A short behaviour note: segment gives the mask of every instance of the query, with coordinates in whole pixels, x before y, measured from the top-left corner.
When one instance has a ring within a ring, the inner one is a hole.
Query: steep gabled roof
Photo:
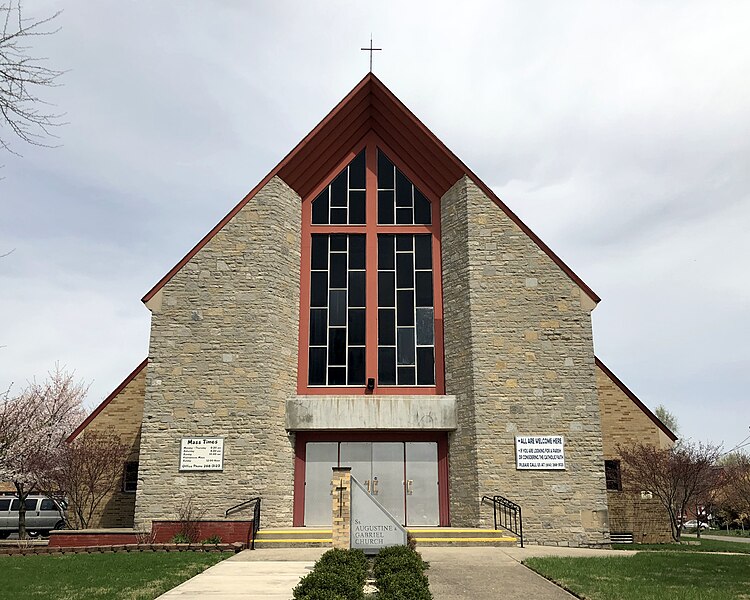
[[[598,295],[559,257],[452,152],[372,73],[368,73],[340,103],[251,191],[143,297],[142,301],[147,302],[219,231],[241,210],[270,179],[277,175],[302,197],[306,197],[320,180],[321,173],[326,173],[333,169],[344,153],[349,151],[371,129],[403,159],[408,158],[409,163],[420,166],[420,176],[433,196],[440,197],[465,174],[504,211],[507,216],[530,238],[595,302],[601,301]]]
[[[133,381],[142,370],[148,364],[148,358],[146,358],[120,383],[114,391],[102,401],[66,439],[66,442],[71,442],[91,423],[104,408],[126,388],[129,383]]]
[[[678,439],[676,435],[634,394],[600,359],[595,356],[595,363],[621,390],[627,396],[638,406],[643,413],[650,418],[659,429],[665,433],[670,440],[674,442]]]

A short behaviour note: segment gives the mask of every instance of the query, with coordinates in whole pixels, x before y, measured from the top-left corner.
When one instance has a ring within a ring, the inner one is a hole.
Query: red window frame
[[[298,374],[297,393],[301,395],[353,395],[373,393],[383,395],[436,395],[445,393],[443,323],[441,243],[440,232],[440,199],[431,194],[428,187],[414,170],[403,160],[401,156],[371,131],[340,161],[302,201],[302,237],[300,283],[300,319],[298,353]],[[366,322],[365,379],[375,378],[375,389],[370,393],[365,386],[308,386],[310,306],[311,256],[311,241],[313,233],[327,234],[341,233],[366,235]],[[432,238],[435,353],[435,386],[378,386],[378,364],[377,315],[378,301],[377,278],[377,233],[404,234],[430,234]],[[366,147],[366,225],[312,225],[312,203],[318,194]],[[378,225],[377,220],[377,149],[384,152],[395,165],[430,201],[432,209],[432,225]]]

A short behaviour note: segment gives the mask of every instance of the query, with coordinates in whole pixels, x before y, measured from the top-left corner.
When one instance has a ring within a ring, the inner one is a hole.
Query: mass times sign
[[[564,436],[516,436],[516,464],[517,470],[565,470]]]
[[[223,438],[182,438],[181,442],[180,463],[180,471],[219,471],[223,470]]]

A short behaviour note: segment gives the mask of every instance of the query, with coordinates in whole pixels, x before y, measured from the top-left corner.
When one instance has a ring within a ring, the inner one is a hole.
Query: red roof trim
[[[141,300],[146,303],[217,233],[275,176],[284,172],[282,177],[301,197],[310,191],[309,165],[291,163],[296,158],[303,162],[306,154],[310,159],[315,157],[316,148],[308,151],[307,146],[322,132],[321,142],[327,147],[341,141],[342,135],[351,134],[346,125],[359,128],[367,125],[380,127],[374,118],[376,114],[393,125],[393,119],[404,124],[404,132],[396,132],[398,139],[416,144],[415,149],[421,154],[437,156],[437,164],[445,169],[444,178],[459,173],[453,183],[464,173],[530,238],[597,304],[601,298],[558,256],[485,184],[451,151],[372,73],[368,73],[286,157],[172,268]],[[364,124],[355,109],[366,105]],[[393,136],[381,135],[386,142],[399,144],[396,139],[384,139]],[[444,183],[436,169],[436,184]],[[323,131],[330,124],[336,131]],[[369,100],[362,101],[368,94],[372,96]],[[356,138],[362,135],[358,129]],[[319,162],[326,162],[318,157]]]
[[[96,417],[109,403],[123,391],[128,384],[132,382],[135,378],[148,363],[148,357],[140,363],[108,397],[104,399],[66,439],[66,442],[72,442]]]
[[[678,438],[628,387],[624,383],[597,357],[595,357],[595,364],[645,413],[672,441],[676,441]]]

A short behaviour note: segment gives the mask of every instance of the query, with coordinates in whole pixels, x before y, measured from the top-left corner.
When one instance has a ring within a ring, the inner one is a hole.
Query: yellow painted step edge
[[[271,535],[282,534],[287,535],[291,534],[296,535],[323,534],[331,534],[333,530],[329,529],[323,529],[317,530],[313,529],[297,530],[259,530],[257,536],[267,535]]]
[[[415,537],[414,539],[418,542],[470,542],[516,542],[519,541],[515,538],[476,538],[461,537],[457,538],[429,538]]]
[[[453,528],[449,527],[437,528],[411,528],[407,527],[407,531],[413,534],[426,533],[435,533],[439,532],[442,533],[490,533],[494,534],[499,532],[500,530],[476,528]]]

